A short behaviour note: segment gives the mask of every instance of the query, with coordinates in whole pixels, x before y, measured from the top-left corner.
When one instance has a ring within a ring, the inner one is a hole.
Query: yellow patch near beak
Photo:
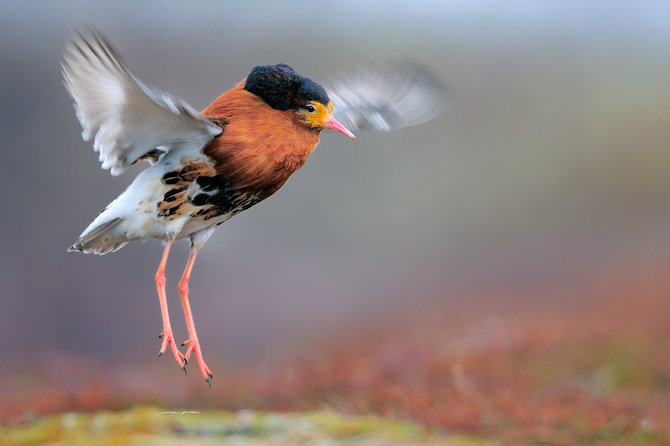
[[[320,128],[326,127],[326,121],[330,118],[333,108],[332,102],[329,102],[327,107],[320,103],[315,101],[311,101],[310,104],[314,107],[315,111],[311,112],[306,112],[305,119],[306,123],[310,125],[311,127]]]

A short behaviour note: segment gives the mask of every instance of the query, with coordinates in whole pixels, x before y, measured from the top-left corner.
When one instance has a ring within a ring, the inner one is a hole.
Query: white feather
[[[215,136],[221,133],[221,129],[182,100],[163,91],[145,84],[130,73],[114,50],[99,32],[90,29],[86,36],[78,33],[66,48],[62,69],[66,87],[75,102],[75,110],[83,129],[82,136],[87,141],[94,137],[94,150],[98,152],[103,169],[111,169],[111,175],[118,175],[144,155],[158,147],[164,151],[170,151],[173,147],[188,145],[199,148]]]

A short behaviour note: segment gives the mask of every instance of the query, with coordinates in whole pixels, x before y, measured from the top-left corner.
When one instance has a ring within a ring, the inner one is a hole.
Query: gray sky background
[[[378,321],[434,298],[458,301],[459,291],[484,286],[513,287],[523,283],[552,284],[590,264],[652,253],[666,257],[670,243],[670,5],[663,2],[439,2],[408,2],[401,6],[379,1],[297,2],[42,2],[25,1],[0,3],[0,116],[3,211],[0,221],[0,328],[4,357],[29,357],[44,351],[66,351],[97,358],[152,358],[159,348],[160,314],[153,279],[162,248],[157,242],[135,243],[104,257],[67,253],[65,249],[108,202],[129,184],[137,169],[116,178],[101,170],[91,144],[83,142],[70,100],[61,82],[59,63],[64,45],[73,29],[90,23],[105,32],[136,76],[201,108],[245,76],[254,64],[287,62],[314,80],[324,80],[338,70],[371,60],[412,57],[432,67],[449,85],[453,95],[448,112],[429,124],[388,134],[361,133],[355,143],[336,133],[327,133],[308,163],[274,197],[229,221],[215,233],[196,264],[191,287],[196,324],[207,355],[232,360],[257,355],[282,344],[299,344]],[[168,268],[169,299],[178,339],[187,335],[175,287],[188,253],[185,244],[174,251]]]

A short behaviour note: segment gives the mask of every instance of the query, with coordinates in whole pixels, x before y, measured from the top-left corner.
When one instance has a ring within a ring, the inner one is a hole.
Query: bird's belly
[[[186,220],[181,230],[175,239],[180,239],[188,237],[193,234],[205,229],[222,224],[233,216],[235,213],[227,213],[206,220],[201,218],[193,217]]]
[[[247,190],[228,180],[225,175],[217,173],[209,161],[200,157],[182,157],[178,158],[166,157],[151,168],[140,174],[129,187],[110,207],[114,208],[114,213],[125,218],[119,230],[124,231],[126,239],[155,239],[172,240],[184,238],[203,230],[221,224],[236,214],[252,206],[265,197],[260,194]]]

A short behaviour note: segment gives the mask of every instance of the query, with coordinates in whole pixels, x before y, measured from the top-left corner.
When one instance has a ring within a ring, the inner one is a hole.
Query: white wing
[[[202,146],[223,130],[214,124],[182,100],[163,91],[145,84],[130,73],[114,50],[99,32],[90,29],[85,35],[77,34],[66,47],[62,69],[65,86],[75,102],[75,110],[83,129],[82,137],[87,141],[94,137],[94,150],[98,152],[103,169],[111,168],[111,175],[119,175],[131,164],[155,149],[166,152],[178,145]]]
[[[426,68],[413,62],[392,62],[382,65],[373,65],[359,68],[338,74],[326,84],[327,93],[334,105],[333,113],[336,119],[351,130],[364,129],[391,130],[421,124],[434,118],[443,112],[447,103],[447,87],[439,78]]]

